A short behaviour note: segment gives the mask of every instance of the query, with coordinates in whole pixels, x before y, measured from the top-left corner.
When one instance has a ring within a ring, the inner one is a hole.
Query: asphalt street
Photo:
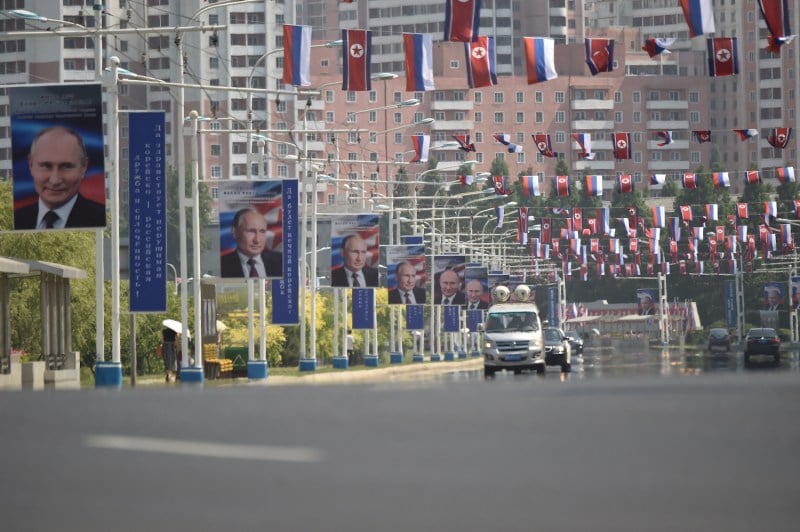
[[[796,531],[799,520],[800,387],[796,373],[764,371],[709,374],[677,378],[646,377],[561,380],[558,373],[487,381],[369,382],[344,385],[189,387],[67,391],[7,392],[0,395],[0,422],[3,426],[0,485],[0,516],[5,530],[288,530],[432,530],[753,531]]]

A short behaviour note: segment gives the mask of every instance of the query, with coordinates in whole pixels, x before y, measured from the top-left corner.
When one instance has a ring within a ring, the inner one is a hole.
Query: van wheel
[[[485,378],[493,378],[495,373],[495,369],[494,368],[484,367],[484,374]]]
[[[536,366],[536,372],[538,375],[542,375],[544,374],[546,369],[545,364],[540,364]]]

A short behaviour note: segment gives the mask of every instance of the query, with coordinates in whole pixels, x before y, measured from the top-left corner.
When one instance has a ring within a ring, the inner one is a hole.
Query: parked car
[[[731,338],[728,330],[724,328],[714,328],[710,329],[707,341],[707,350],[711,352],[718,350],[722,350],[726,352],[729,352],[731,348]]]
[[[570,342],[573,354],[579,355],[583,354],[584,344],[584,340],[577,331],[570,330],[565,333]]]
[[[553,327],[547,327],[543,329],[545,353],[545,365],[560,365],[562,372],[566,373],[571,371],[571,346],[570,341],[561,329]]]
[[[774,364],[777,365],[780,363],[780,350],[781,340],[776,330],[772,328],[751,328],[748,332],[745,339],[744,362],[746,366],[750,364],[753,356],[763,355],[772,357]]]

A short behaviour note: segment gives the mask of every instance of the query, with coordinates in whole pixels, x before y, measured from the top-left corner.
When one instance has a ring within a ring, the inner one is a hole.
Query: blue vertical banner
[[[374,314],[374,307],[375,303],[374,296],[374,289],[370,288],[354,288],[352,291],[352,328],[355,330],[372,329],[375,327]]]
[[[424,305],[406,305],[406,330],[424,330]]]
[[[167,307],[166,207],[165,116],[162,111],[149,112],[129,112],[129,266],[130,278],[129,311],[134,312],[165,312]]]
[[[444,332],[459,332],[460,328],[459,325],[459,316],[461,307],[458,305],[443,305],[443,328]]]
[[[724,283],[725,303],[726,315],[726,320],[728,328],[735,328],[737,325],[737,316],[736,299],[735,280],[725,280]]]
[[[299,325],[299,278],[298,261],[299,257],[298,242],[299,238],[298,215],[298,180],[284,180],[282,204],[283,210],[283,278],[272,280],[272,323],[278,325]]]
[[[559,306],[558,286],[550,286],[548,289],[548,321],[550,326],[556,327],[560,327]]]
[[[483,317],[484,311],[480,309],[475,310],[467,310],[467,326],[470,332],[478,332],[478,325],[483,322]]]

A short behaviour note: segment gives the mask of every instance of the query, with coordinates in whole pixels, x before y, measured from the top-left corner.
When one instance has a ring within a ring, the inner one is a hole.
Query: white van
[[[485,323],[481,327],[483,334],[482,353],[484,360],[484,370],[486,378],[501,370],[513,370],[516,375],[524,370],[534,370],[539,374],[545,373],[545,349],[538,306],[530,298],[530,289],[525,285],[520,285],[514,291],[513,296],[507,287],[501,285],[494,290],[495,303],[487,310]]]

